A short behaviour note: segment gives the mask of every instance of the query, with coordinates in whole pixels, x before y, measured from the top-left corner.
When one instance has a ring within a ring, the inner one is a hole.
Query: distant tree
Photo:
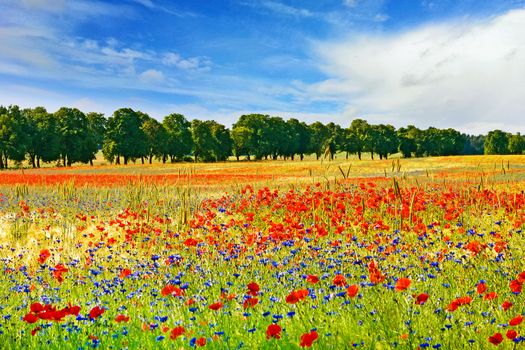
[[[143,114],[135,111],[129,108],[122,108],[115,111],[112,117],[108,118],[103,147],[103,154],[105,158],[111,162],[115,160],[117,164],[120,164],[120,157],[122,157],[125,165],[129,162],[145,156],[147,153],[147,143],[146,136],[142,128],[142,123],[145,118]]]
[[[223,161],[227,160],[230,155],[232,155],[233,141],[229,130],[223,125],[214,121],[209,121],[213,137],[215,141],[216,147],[213,151],[214,156],[216,161]]]
[[[25,118],[27,124],[26,131],[29,141],[27,151],[29,161],[33,168],[40,167],[40,161],[48,162],[57,161],[60,157],[60,139],[57,128],[57,118],[52,114],[47,112],[44,107],[37,107],[32,109],[24,109],[22,112]]]
[[[387,159],[389,154],[397,153],[399,146],[399,142],[395,128],[391,125],[380,124],[372,127],[375,132],[374,134],[373,149],[380,157],[380,159]]]
[[[214,155],[214,151],[217,147],[216,141],[213,136],[210,124],[204,121],[196,120],[196,119],[191,122],[191,130],[193,142],[193,153],[196,161],[200,161],[209,162],[215,161]]]
[[[245,150],[248,156],[253,155],[257,161],[272,153],[271,132],[270,124],[268,115],[254,114],[242,115],[237,122],[233,125],[232,132],[234,139],[235,147]],[[242,128],[242,132],[237,132],[237,130],[241,128]]]
[[[416,141],[413,135],[411,135],[408,128],[399,128],[397,131],[398,145],[398,149],[402,154],[404,158],[410,158],[417,150],[417,146]]]
[[[495,130],[489,132],[485,140],[484,149],[486,154],[508,154],[509,152],[508,148],[509,144],[509,134],[500,130]]]
[[[314,153],[317,159],[319,159],[321,155],[325,152],[328,140],[331,136],[331,132],[329,128],[325,125],[320,122],[315,122],[308,126],[310,135],[309,150],[307,153]]]
[[[95,151],[89,146],[90,136],[89,121],[84,113],[75,108],[62,107],[56,112],[54,114],[57,119],[61,158],[64,166],[71,166],[73,163],[78,162],[87,163],[95,157]]]
[[[510,136],[509,139],[508,148],[508,152],[511,154],[523,154],[525,150],[525,137],[523,136],[519,133]]]
[[[24,161],[26,152],[30,146],[31,141],[29,135],[27,134],[28,128],[26,119],[21,112],[18,106],[12,105],[6,108],[0,105],[0,169],[4,168],[7,169],[9,159],[19,162]]]
[[[359,160],[361,160],[363,152],[368,151],[372,151],[373,145],[372,141],[373,139],[371,126],[368,123],[368,122],[362,119],[356,119],[351,122],[349,129],[350,134],[353,135],[354,149],[358,156]]]
[[[464,135],[465,140],[465,144],[463,149],[461,153],[467,155],[480,155],[484,154],[484,144],[486,136],[484,135],[479,135],[475,136],[471,135]]]
[[[290,146],[290,155],[293,161],[295,154],[299,154],[300,160],[304,160],[304,155],[309,153],[311,136],[310,134],[310,130],[307,124],[296,119],[292,118],[286,122],[286,126],[288,131]]]
[[[259,132],[261,140],[259,143],[266,150],[262,151],[266,154],[260,156],[264,156],[268,155],[271,156],[273,160],[276,160],[279,156],[290,157],[293,150],[292,139],[292,135],[285,121],[280,117],[265,117],[261,119],[263,120],[265,127]]]
[[[151,164],[154,157],[159,159],[163,159],[163,155],[167,153],[168,135],[167,131],[164,127],[160,122],[153,118],[149,117],[143,122],[141,127],[143,131],[145,136],[146,146],[146,155],[148,159],[149,164]]]
[[[330,122],[326,126],[330,132],[330,136],[325,142],[324,146],[325,154],[329,154],[331,160],[333,160],[335,155],[337,151],[341,150],[345,141],[345,133],[340,125]]]
[[[185,156],[191,154],[193,147],[192,133],[190,129],[191,125],[182,114],[170,114],[164,118],[163,125],[167,132],[167,150],[166,156],[169,156],[171,162],[183,160]]]
[[[93,165],[93,161],[96,157],[96,155],[102,148],[106,131],[107,118],[101,113],[91,112],[86,115],[88,123],[88,136],[86,140],[87,152],[93,156],[89,159],[90,165]]]

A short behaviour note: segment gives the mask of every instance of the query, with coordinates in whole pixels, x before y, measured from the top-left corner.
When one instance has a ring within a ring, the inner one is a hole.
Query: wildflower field
[[[162,349],[202,347],[212,349],[419,349],[513,349],[522,347],[525,340],[525,301],[522,289],[525,279],[525,156],[475,156],[371,161],[364,160],[245,162],[236,163],[106,166],[0,171],[0,349],[46,348],[51,349]]]

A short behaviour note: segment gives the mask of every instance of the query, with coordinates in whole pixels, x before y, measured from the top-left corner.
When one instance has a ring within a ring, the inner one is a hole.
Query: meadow
[[[340,156],[333,161],[320,160],[165,164],[116,166],[102,165],[0,171],[0,348],[101,349],[203,348],[218,349],[427,349],[519,349],[525,342],[524,323],[525,246],[523,241],[525,222],[525,156],[468,156],[357,161]]]

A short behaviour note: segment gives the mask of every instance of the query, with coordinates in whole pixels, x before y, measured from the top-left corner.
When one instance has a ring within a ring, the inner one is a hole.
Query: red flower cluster
[[[308,295],[309,293],[307,289],[301,289],[303,290],[292,291],[286,298],[286,302],[290,304],[294,304],[305,299]]]
[[[26,314],[23,318],[24,321],[31,324],[37,322],[39,319],[49,321],[62,321],[63,318],[69,315],[78,315],[80,311],[80,306],[69,306],[59,310],[53,305],[43,305],[40,303],[33,303],[30,307],[30,313]]]

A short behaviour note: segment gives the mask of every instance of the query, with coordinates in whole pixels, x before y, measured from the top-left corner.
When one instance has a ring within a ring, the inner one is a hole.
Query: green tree
[[[85,114],[76,108],[61,107],[55,114],[57,119],[58,131],[60,142],[60,148],[61,158],[64,166],[70,166],[76,162],[87,163],[96,156],[88,143],[90,135],[89,122]]]
[[[388,159],[388,155],[392,154],[397,152],[399,147],[399,142],[395,128],[391,125],[380,124],[380,125],[373,126],[375,139],[374,138],[373,145],[374,145],[373,149],[380,157],[380,159]]]
[[[129,108],[122,108],[115,111],[112,117],[108,118],[103,147],[103,153],[105,158],[111,162],[115,160],[117,164],[120,164],[120,157],[122,157],[125,165],[129,162],[145,156],[147,152],[146,136],[142,128],[142,124],[144,119],[144,115]]]
[[[320,122],[314,122],[308,126],[309,130],[310,137],[309,142],[309,151],[306,153],[312,153],[316,154],[316,159],[319,160],[320,156],[325,152],[327,143],[331,136],[331,132],[329,128],[325,125]]]
[[[153,118],[149,117],[143,123],[141,127],[144,133],[146,142],[146,155],[148,159],[149,164],[151,164],[154,157],[158,159],[162,159],[167,152],[168,134],[162,123]]]
[[[525,150],[525,137],[523,136],[519,133],[516,134],[509,137],[508,150],[510,154],[523,154]]]
[[[41,161],[48,162],[57,161],[60,157],[60,138],[57,127],[57,120],[55,116],[47,111],[44,107],[37,107],[32,109],[24,109],[22,112],[26,118],[27,126],[27,133],[29,140],[27,151],[29,161],[33,168],[40,167]]]
[[[495,130],[489,132],[485,140],[484,149],[486,154],[508,154],[509,138],[509,134],[500,130]]]
[[[245,151],[248,156],[252,155],[259,160],[271,154],[273,149],[270,136],[271,132],[270,124],[268,115],[254,114],[242,115],[237,122],[233,125],[232,132],[236,140],[234,138],[235,146]],[[236,132],[238,128],[243,128],[242,132]],[[242,136],[241,139],[237,137]]]
[[[17,162],[22,162],[25,158],[26,153],[31,143],[28,133],[28,125],[27,121],[17,105],[12,105],[6,108],[0,105],[0,169],[4,168],[7,169],[9,159],[13,160]]]
[[[230,155],[232,155],[233,141],[229,130],[223,125],[214,121],[209,121],[211,128],[212,134],[215,141],[216,147],[213,152],[216,161],[223,161],[227,160]]]
[[[351,124],[349,128],[349,132],[353,135],[355,144],[354,145],[355,152],[357,153],[359,160],[361,160],[363,152],[368,151],[372,151],[373,146],[372,141],[372,131],[371,127],[368,122],[362,119],[356,119],[351,122]]]
[[[102,113],[91,112],[86,115],[88,123],[88,137],[86,140],[87,148],[87,152],[93,156],[89,159],[90,165],[93,165],[93,161],[96,157],[97,152],[102,149],[106,130],[107,119],[105,117]]]
[[[167,132],[167,143],[166,154],[163,160],[164,162],[167,156],[169,156],[172,163],[176,160],[183,160],[185,156],[191,154],[193,147],[192,133],[190,129],[191,125],[182,114],[170,114],[164,118],[163,122],[162,122]]]
[[[402,154],[404,158],[410,158],[417,150],[417,146],[416,141],[413,134],[411,134],[409,128],[400,128],[397,130],[398,144],[398,149]]]
[[[310,145],[310,140],[311,136],[309,127],[305,123],[298,120],[294,118],[290,118],[286,123],[286,129],[288,130],[289,154],[293,161],[295,153],[300,156],[300,160],[304,160],[304,155],[309,153]]]
[[[214,151],[218,146],[216,141],[213,136],[212,132],[211,125],[205,121],[201,121],[196,119],[191,122],[191,128],[193,143],[193,154],[195,158],[195,161],[199,161],[210,162],[215,161]]]

